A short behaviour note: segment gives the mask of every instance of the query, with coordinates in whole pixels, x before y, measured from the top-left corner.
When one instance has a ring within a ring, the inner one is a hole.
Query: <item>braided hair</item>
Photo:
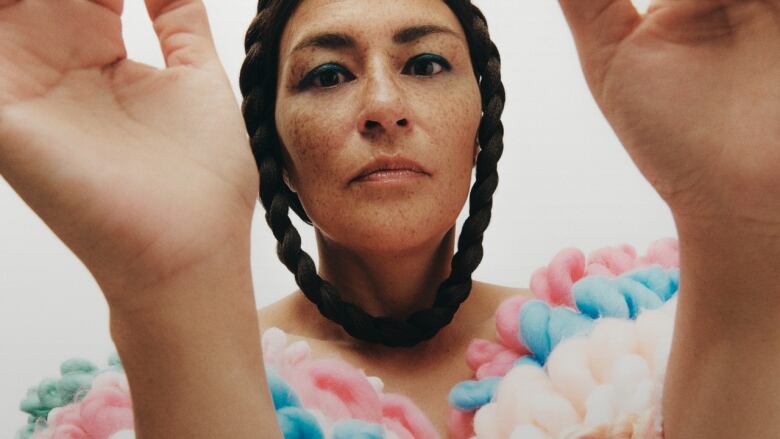
[[[301,247],[301,237],[289,218],[290,207],[306,224],[312,224],[297,195],[284,181],[282,149],[275,123],[276,82],[280,39],[286,23],[301,0],[259,0],[257,13],[246,34],[245,43],[246,57],[240,73],[240,88],[243,96],[242,111],[260,178],[259,192],[261,202],[266,211],[265,218],[277,241],[277,254],[282,263],[294,274],[296,282],[308,300],[315,304],[322,315],[342,326],[351,336],[371,343],[409,347],[431,338],[450,322],[461,304],[468,298],[472,285],[471,275],[483,258],[482,239],[491,218],[492,198],[498,184],[497,163],[503,152],[503,125],[500,118],[506,99],[500,73],[500,55],[489,35],[486,19],[480,10],[468,0],[444,0],[457,17],[466,35],[475,76],[478,82],[482,101],[482,116],[478,132],[479,152],[476,163],[476,178],[469,197],[469,215],[462,228],[452,260],[450,276],[439,286],[433,307],[415,312],[405,320],[369,315],[357,306],[342,300],[334,286],[319,276],[312,258]]]

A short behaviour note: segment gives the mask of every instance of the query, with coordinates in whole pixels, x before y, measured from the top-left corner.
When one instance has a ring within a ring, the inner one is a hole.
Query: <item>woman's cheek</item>
[[[324,214],[328,215],[327,209],[338,200],[338,189],[345,176],[339,173],[346,172],[343,161],[339,159],[339,154],[344,154],[341,150],[347,142],[343,134],[344,128],[344,120],[339,114],[333,112],[333,108],[320,110],[317,105],[310,103],[307,109],[298,111],[292,110],[287,119],[289,128],[285,132],[284,141],[293,164],[295,175],[291,176],[296,190],[307,214],[314,220]]]

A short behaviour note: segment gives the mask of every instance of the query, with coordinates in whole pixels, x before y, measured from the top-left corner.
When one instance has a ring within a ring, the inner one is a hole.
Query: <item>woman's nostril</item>
[[[365,128],[368,129],[373,129],[382,126],[380,122],[372,120],[367,120],[365,123]],[[406,127],[408,124],[408,120],[404,118],[397,121],[396,124],[401,127]]]

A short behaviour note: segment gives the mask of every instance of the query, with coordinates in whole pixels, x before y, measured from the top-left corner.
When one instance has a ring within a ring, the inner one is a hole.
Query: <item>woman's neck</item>
[[[357,251],[336,245],[323,236],[319,231],[316,232],[319,256],[320,275],[335,286],[343,299],[356,305],[373,316],[384,316],[403,320],[415,311],[428,308],[433,305],[438,287],[449,274],[454,247],[455,228],[453,227],[441,239],[410,249],[394,252]]]

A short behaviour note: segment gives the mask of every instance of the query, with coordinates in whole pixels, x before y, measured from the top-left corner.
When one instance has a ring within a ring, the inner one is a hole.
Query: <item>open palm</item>
[[[258,179],[239,109],[213,47],[205,11],[200,1],[146,0],[147,7],[160,40],[167,67],[162,70],[128,60],[121,33],[122,0],[0,0],[0,173],[45,222],[86,264],[106,292],[150,285],[214,254],[221,245],[247,239],[256,197]]]
[[[761,223],[780,224],[780,62],[780,0],[655,0],[644,17],[638,14],[629,0],[560,0],[574,34],[587,80],[598,103],[637,166],[677,215],[684,217],[738,217]]]

